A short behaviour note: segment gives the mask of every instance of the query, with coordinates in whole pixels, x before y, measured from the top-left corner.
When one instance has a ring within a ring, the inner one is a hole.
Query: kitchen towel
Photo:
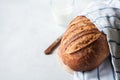
[[[110,51],[110,55],[100,66],[93,70],[89,71],[80,72],[74,71],[74,75],[73,80],[120,80],[120,0],[106,0],[102,2],[95,2],[90,4],[88,8],[87,8],[80,14],[78,15],[84,15],[90,19],[97,27],[99,30],[107,35],[107,40],[109,45]]]

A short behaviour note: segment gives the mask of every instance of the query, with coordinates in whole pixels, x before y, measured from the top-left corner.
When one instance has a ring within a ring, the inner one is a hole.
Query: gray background
[[[55,23],[51,12],[49,0],[0,0],[0,80],[72,80],[72,75],[63,70],[63,69],[60,64],[59,64],[56,56],[57,54],[57,50],[51,55],[48,56],[44,55],[44,49],[60,35],[64,32],[65,29],[64,28],[59,26],[56,24]]]

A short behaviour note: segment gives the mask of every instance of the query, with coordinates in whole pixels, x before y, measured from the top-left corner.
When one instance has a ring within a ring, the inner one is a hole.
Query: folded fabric
[[[85,8],[85,12],[84,12],[79,15],[84,15],[90,19],[98,28],[99,30],[107,35],[107,40],[109,45],[110,51],[110,56],[97,68],[91,71],[80,72],[76,72],[75,70],[74,74],[74,78],[72,79],[77,80],[120,80],[120,0],[108,0],[108,1],[96,3],[92,3],[86,10]]]

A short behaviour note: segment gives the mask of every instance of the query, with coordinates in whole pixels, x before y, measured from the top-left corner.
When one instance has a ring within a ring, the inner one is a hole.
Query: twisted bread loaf
[[[79,16],[77,17],[70,23],[68,28],[64,34],[62,39],[61,42],[59,49],[59,56],[65,65],[69,67],[73,70],[78,71],[84,71],[91,70],[97,67],[105,60],[109,53],[109,49],[106,37],[106,35],[100,32],[97,28],[89,19],[84,16]]]

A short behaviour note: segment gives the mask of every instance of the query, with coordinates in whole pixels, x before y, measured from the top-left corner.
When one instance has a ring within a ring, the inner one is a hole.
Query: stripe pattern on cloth
[[[110,51],[110,56],[97,68],[91,71],[81,72],[74,72],[74,80],[120,80],[120,0],[109,0],[108,2],[104,3],[97,3],[93,4],[86,9],[85,12],[84,12],[79,15],[84,15],[90,19],[98,28],[99,30],[107,35],[107,40],[109,45]]]

